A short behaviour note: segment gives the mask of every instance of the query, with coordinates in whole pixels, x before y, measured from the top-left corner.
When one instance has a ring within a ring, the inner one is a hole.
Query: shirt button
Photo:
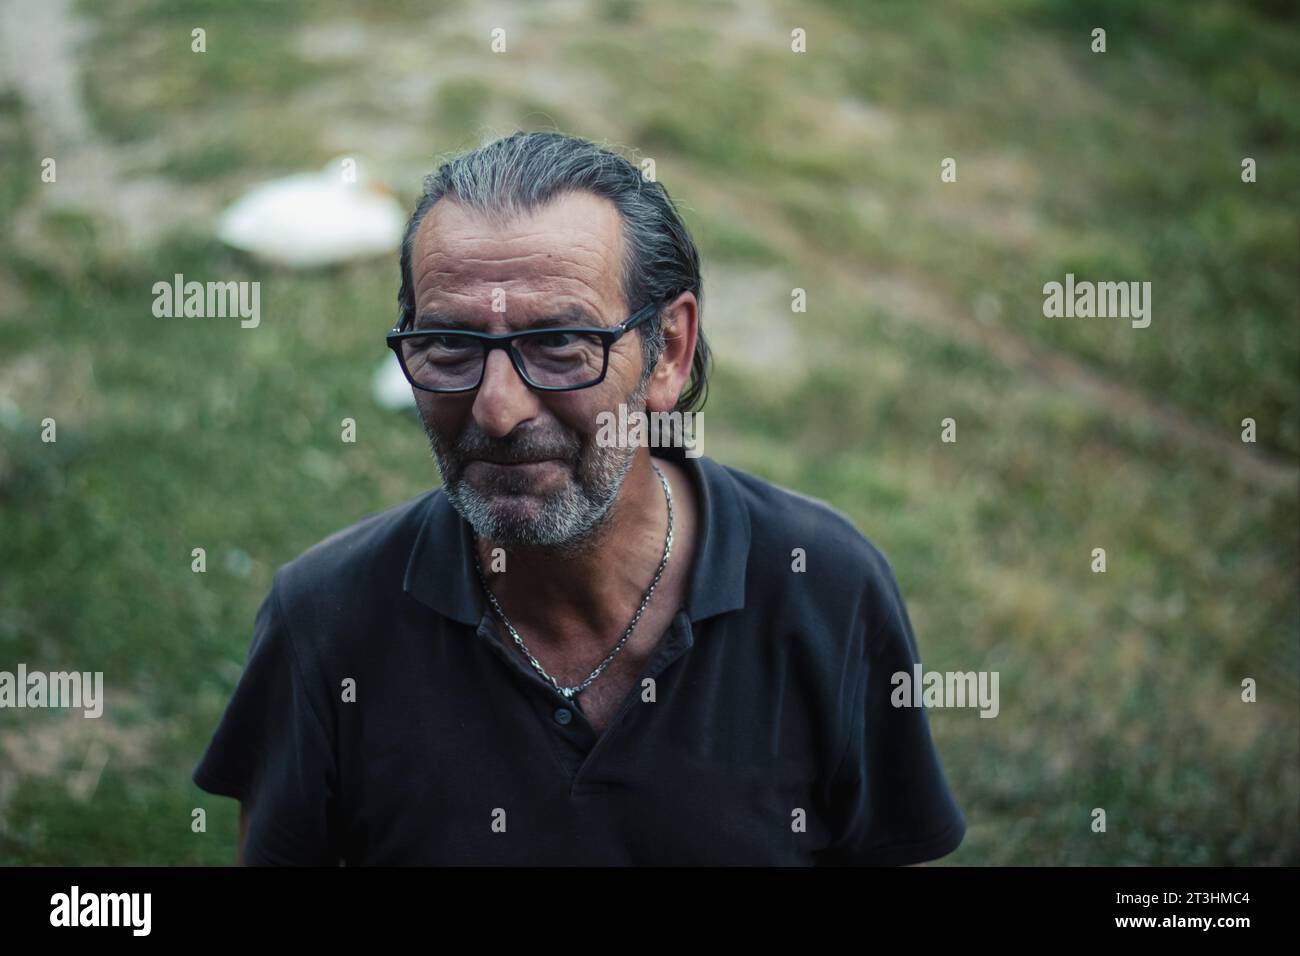
[[[554,713],[554,718],[556,722],[562,725],[566,725],[570,723],[572,719],[572,711],[566,708],[557,708]]]

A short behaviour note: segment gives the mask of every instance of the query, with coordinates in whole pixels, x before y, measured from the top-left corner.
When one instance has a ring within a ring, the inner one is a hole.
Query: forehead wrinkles
[[[593,247],[581,248],[573,247],[511,252],[498,243],[469,242],[461,245],[463,252],[459,253],[451,249],[433,249],[418,259],[416,265],[418,287],[422,287],[431,278],[441,283],[462,281],[472,283],[484,282],[501,283],[537,279],[575,280],[597,288],[607,283],[608,273],[613,272],[617,278],[618,264],[605,258],[605,250]]]
[[[575,292],[579,286],[612,303],[621,303],[623,241],[621,220],[610,203],[607,208],[613,219],[591,221],[592,216],[577,216],[574,209],[557,212],[553,206],[532,217],[494,228],[482,219],[457,209],[437,220],[434,215],[441,203],[435,205],[418,230],[412,270],[418,301],[441,292],[453,293],[482,285],[536,288],[539,293],[558,286]]]

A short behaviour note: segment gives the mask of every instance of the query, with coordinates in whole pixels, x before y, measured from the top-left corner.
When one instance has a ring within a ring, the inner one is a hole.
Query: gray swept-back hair
[[[499,224],[513,220],[570,191],[584,190],[612,201],[622,217],[625,252],[621,278],[622,293],[628,314],[653,301],[662,307],[684,291],[693,292],[702,307],[702,287],[698,251],[670,196],[659,182],[645,180],[638,168],[625,158],[595,144],[555,132],[516,132],[442,164],[423,184],[423,193],[407,225],[401,248],[398,328],[410,328],[415,309],[411,262],[415,235],[427,211],[445,195]],[[698,335],[689,381],[678,400],[676,411],[698,410],[707,398],[710,352],[702,330]],[[639,326],[645,363],[643,385],[664,349],[661,313]]]

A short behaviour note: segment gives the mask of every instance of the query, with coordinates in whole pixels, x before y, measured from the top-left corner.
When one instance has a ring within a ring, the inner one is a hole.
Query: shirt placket
[[[656,679],[694,644],[691,623],[684,610],[679,610],[648,664],[603,733],[598,733],[578,707],[564,698],[517,653],[500,639],[494,631],[491,616],[485,612],[477,628],[477,637],[487,643],[495,655],[523,680],[535,713],[544,725],[544,734],[551,742],[558,761],[565,771],[575,794],[581,787],[581,776],[599,760],[601,754],[631,718],[630,711],[639,697],[645,679]]]

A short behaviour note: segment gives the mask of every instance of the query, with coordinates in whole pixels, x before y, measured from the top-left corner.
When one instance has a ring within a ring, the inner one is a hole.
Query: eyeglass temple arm
[[[649,303],[626,321],[614,329],[618,333],[613,337],[616,340],[658,312],[656,303]]]

